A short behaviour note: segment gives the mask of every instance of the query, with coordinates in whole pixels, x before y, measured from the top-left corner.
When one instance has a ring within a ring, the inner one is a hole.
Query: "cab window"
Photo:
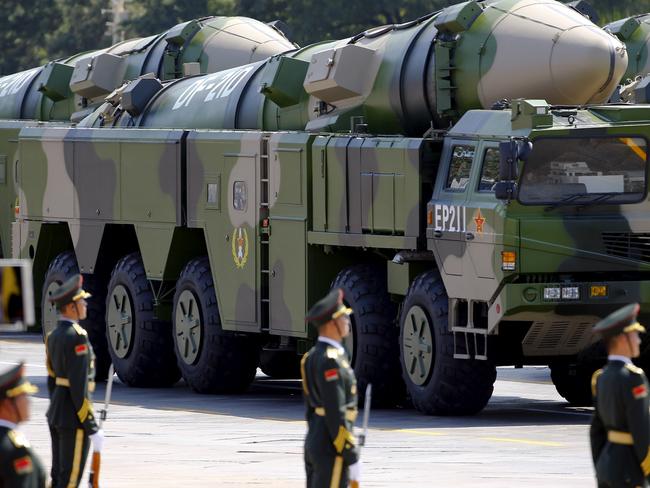
[[[497,183],[499,174],[499,166],[500,154],[498,148],[487,148],[484,154],[480,178],[478,186],[478,192],[494,192],[494,185]]]
[[[470,145],[455,145],[452,150],[452,155],[447,178],[445,186],[445,190],[452,191],[464,191],[469,183],[472,162],[474,157],[475,147]]]

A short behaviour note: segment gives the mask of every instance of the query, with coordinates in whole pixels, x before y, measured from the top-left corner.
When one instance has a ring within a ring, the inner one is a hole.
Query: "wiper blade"
[[[581,206],[589,206],[601,203],[606,201],[614,197],[622,195],[619,193],[583,193],[581,194],[577,194],[571,195],[560,200],[550,205],[545,208],[546,211],[557,208],[558,207],[570,203],[575,202],[575,204]],[[595,195],[599,195],[597,197],[584,202],[576,202],[574,201],[584,197],[590,197]]]
[[[545,211],[547,211],[572,202],[589,194],[582,193],[580,194],[576,194],[570,195],[564,198],[545,207]]]
[[[616,196],[622,195],[619,193],[602,193],[597,197],[592,200],[587,201],[579,204],[582,206],[589,206],[601,203],[606,201]]]

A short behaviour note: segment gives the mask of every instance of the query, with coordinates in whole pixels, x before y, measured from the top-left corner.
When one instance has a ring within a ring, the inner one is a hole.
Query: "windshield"
[[[560,204],[573,205],[594,203],[613,204],[638,202],[644,198],[646,187],[646,174],[647,144],[645,139],[637,137],[595,137],[593,138],[542,138],[536,140],[519,182],[518,200],[524,204]]]

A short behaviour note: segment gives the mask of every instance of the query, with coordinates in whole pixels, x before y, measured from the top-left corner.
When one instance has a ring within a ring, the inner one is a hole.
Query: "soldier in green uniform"
[[[604,340],[608,353],[608,362],[604,368],[595,372],[592,378],[592,389],[595,409],[590,431],[591,447],[599,488],[638,487],[648,487],[648,476],[650,472],[650,418],[647,380],[643,370],[632,364],[632,359],[640,355],[640,332],[645,332],[645,328],[637,322],[639,304],[631,304],[618,310],[596,324],[593,331]]]
[[[24,369],[23,364],[19,364],[0,376],[0,488],[45,488],[45,472],[39,459],[33,452],[27,439],[16,429],[19,423],[29,420],[30,414],[30,407],[28,395],[37,392],[38,388],[27,381],[23,376]]]
[[[94,355],[85,330],[77,322],[86,318],[86,299],[91,296],[82,289],[82,275],[76,275],[65,282],[51,293],[49,300],[56,305],[60,316],[57,325],[46,337],[46,350],[50,404],[47,415],[52,441],[52,488],[68,488],[77,487],[80,481],[89,449],[89,438],[93,443],[94,451],[101,451],[103,440],[103,433],[96,423],[90,394],[94,389]]]
[[[302,357],[301,372],[308,427],[308,431],[305,441],[305,460],[308,488],[346,488],[349,480],[352,486],[358,486],[360,475],[359,452],[353,432],[353,425],[357,415],[357,389],[355,376],[341,342],[350,332],[349,314],[353,312],[343,304],[343,290],[335,289],[313,306],[308,313],[307,320],[317,326],[319,335],[316,345]]]

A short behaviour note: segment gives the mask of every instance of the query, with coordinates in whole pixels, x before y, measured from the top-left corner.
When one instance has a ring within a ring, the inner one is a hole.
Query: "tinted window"
[[[469,181],[472,163],[475,150],[474,146],[466,145],[458,145],[453,147],[452,156],[445,188],[449,190],[464,191]]]

